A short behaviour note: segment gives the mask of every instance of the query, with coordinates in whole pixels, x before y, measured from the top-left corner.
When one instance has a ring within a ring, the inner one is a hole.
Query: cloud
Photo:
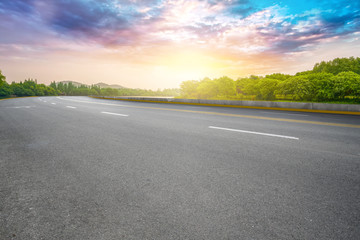
[[[137,22],[143,15],[137,8],[138,4],[144,4],[140,0],[139,3],[132,1],[124,1],[106,0],[102,1],[88,0],[65,0],[61,1],[53,0],[41,0],[35,1],[29,0],[21,1],[16,0],[10,1],[0,2],[0,12],[7,13],[2,16],[0,14],[0,20],[11,15],[13,22],[21,22],[22,18],[31,16],[32,19],[26,19],[35,22],[39,25],[46,26],[48,30],[53,31],[69,38],[69,40],[74,39],[95,42],[105,45],[118,44],[126,44],[131,41],[133,37],[131,33],[136,26]],[[153,3],[156,1],[147,1],[147,4]],[[36,25],[33,29],[36,30]]]
[[[22,36],[33,44],[30,35],[32,31],[38,36],[44,36],[43,42],[49,38],[60,37],[70,42],[85,42],[109,48],[128,46],[150,47],[154,45],[198,45],[202,47],[217,48],[246,53],[271,52],[280,54],[293,53],[309,50],[321,42],[337,37],[345,36],[360,30],[360,11],[353,7],[358,3],[348,3],[342,2],[343,8],[331,9],[329,4],[339,3],[327,3],[327,8],[312,9],[294,14],[287,14],[287,8],[277,5],[273,5],[260,9],[255,1],[245,0],[200,0],[186,1],[164,0],[38,0],[16,0],[8,1],[0,0],[0,29],[7,30],[14,28],[25,29],[25,32],[10,33],[6,38],[6,42],[17,41]]]
[[[330,39],[339,37],[351,34],[360,30],[360,12],[358,11],[350,12],[343,15],[339,15],[335,12],[330,12],[326,11],[320,12],[316,11],[308,14],[304,18],[304,15],[300,15],[282,18],[280,21],[272,21],[270,18],[268,24],[257,28],[258,33],[263,37],[264,37],[269,44],[269,51],[281,53],[299,52],[300,51],[312,50],[314,46]]]
[[[358,10],[356,11],[347,13],[343,15],[326,15],[322,17],[323,29],[327,32],[333,35],[341,35],[350,33],[355,32],[360,30],[360,11]]]
[[[46,3],[48,9],[52,9],[51,13],[46,16],[45,21],[53,30],[61,34],[78,39],[87,40],[91,42],[96,42],[105,45],[113,45],[117,44],[121,45],[130,43],[135,34],[131,33],[134,27],[135,19],[141,17],[139,13],[128,5],[120,5],[115,1],[88,1],[72,0],[70,1],[51,1]]]
[[[1,0],[0,3],[0,13],[2,12],[6,13],[6,11],[11,11],[19,13],[29,13],[33,12],[33,8],[34,0],[9,0],[11,1],[5,0]]]

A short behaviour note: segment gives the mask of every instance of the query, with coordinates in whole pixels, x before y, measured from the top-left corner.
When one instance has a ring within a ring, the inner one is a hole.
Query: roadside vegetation
[[[101,88],[96,85],[87,86],[83,85],[76,86],[70,82],[66,83],[57,83],[53,82],[48,86],[41,84],[37,84],[37,80],[28,79],[23,82],[8,84],[4,75],[0,72],[0,98],[30,96],[52,96],[56,95],[79,96],[171,96],[182,98],[240,100],[254,100],[287,101],[324,102],[345,103],[360,103],[360,58],[349,57],[351,58],[337,58],[331,61],[318,63],[314,66],[312,70],[301,72],[291,75],[276,73],[264,76],[251,76],[234,80],[226,76],[214,79],[205,78],[199,81],[195,80],[185,81],[181,83],[180,89],[168,89],[153,91],[153,90],[122,88],[118,89],[110,88]]]
[[[99,86],[93,85],[89,86],[85,85],[75,86],[70,82],[66,84],[51,82],[50,87],[54,88],[59,94],[71,96],[92,96],[90,95],[97,96],[179,96],[179,89],[171,89],[157,90],[157,91],[142,89],[122,88],[118,89],[112,88],[100,88]]]
[[[13,97],[34,96],[53,96],[59,94],[56,90],[51,87],[47,86],[43,84],[37,84],[37,81],[32,79],[28,79],[23,82],[17,83],[13,82],[10,84],[7,83],[5,78],[0,69],[0,98]]]
[[[260,76],[252,76],[235,80],[225,76],[220,78],[213,79],[205,78],[199,81],[194,80],[182,82],[180,90],[181,92],[181,98],[222,99],[235,100],[259,100],[282,101],[298,101],[321,102],[331,102],[360,103],[360,58],[349,57],[351,58],[337,58],[331,61],[318,63],[309,71],[300,72],[294,75],[290,75],[278,73],[271,74],[264,77]]]
[[[100,96],[178,96],[180,91],[177,89],[168,89],[153,91],[154,90],[139,89],[123,88],[119,89],[109,88],[101,88],[95,85],[88,86],[84,85],[76,86],[70,82],[66,83],[57,83],[53,82],[48,86],[41,84],[37,84],[37,80],[28,79],[23,82],[17,83],[13,82],[10,84],[7,83],[4,75],[0,72],[0,98],[14,97],[33,96],[55,96],[59,95],[74,96],[87,96],[91,95]]]

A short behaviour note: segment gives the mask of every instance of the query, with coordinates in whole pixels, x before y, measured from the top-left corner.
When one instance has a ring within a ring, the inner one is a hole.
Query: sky
[[[199,80],[205,77],[215,78],[228,75],[234,79],[251,75],[263,75],[277,72],[290,74],[311,69],[316,62],[332,60],[337,57],[360,57],[360,1],[328,0],[285,0],[281,1],[263,0],[191,0],[68,0],[0,0],[0,69],[9,82],[18,82],[30,78],[38,79],[38,83],[49,84],[53,81],[75,81],[87,84],[94,84],[100,82],[120,85],[131,88],[159,89],[179,87],[181,82],[187,80]]]

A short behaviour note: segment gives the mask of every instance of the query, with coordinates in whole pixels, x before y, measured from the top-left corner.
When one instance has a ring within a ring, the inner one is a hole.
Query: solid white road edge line
[[[285,138],[288,139],[298,140],[300,139],[295,137],[289,136],[281,135],[265,133],[249,131],[236,129],[224,128],[221,127],[209,126],[209,128],[214,129],[224,130],[229,131],[239,132],[252,134],[268,136],[275,137]]]
[[[259,111],[262,113],[275,114],[284,115],[288,115],[303,116],[310,116],[305,114],[301,114],[293,113],[294,114],[288,113],[280,113],[276,112],[264,111]]]
[[[67,106],[65,107],[75,109],[76,107],[71,106]]]
[[[107,112],[100,112],[104,114],[114,115],[127,117],[129,115],[115,113]]]

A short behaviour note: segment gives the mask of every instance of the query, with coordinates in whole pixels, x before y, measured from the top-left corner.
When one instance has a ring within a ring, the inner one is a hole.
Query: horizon
[[[245,0],[227,1],[205,0],[187,1],[129,1],[118,1],[114,0],[98,1],[90,0],[56,1],[13,0],[0,2],[0,67],[8,82],[18,82],[31,78],[48,85],[52,82],[73,81],[89,85],[98,83],[115,84],[128,88],[156,89],[179,88],[181,81],[227,76],[234,79],[251,75],[262,76],[273,73],[295,74],[302,71],[311,70],[315,63],[345,57],[358,56],[360,52],[360,3],[345,1],[279,1],[276,5],[271,1],[249,1]]]

